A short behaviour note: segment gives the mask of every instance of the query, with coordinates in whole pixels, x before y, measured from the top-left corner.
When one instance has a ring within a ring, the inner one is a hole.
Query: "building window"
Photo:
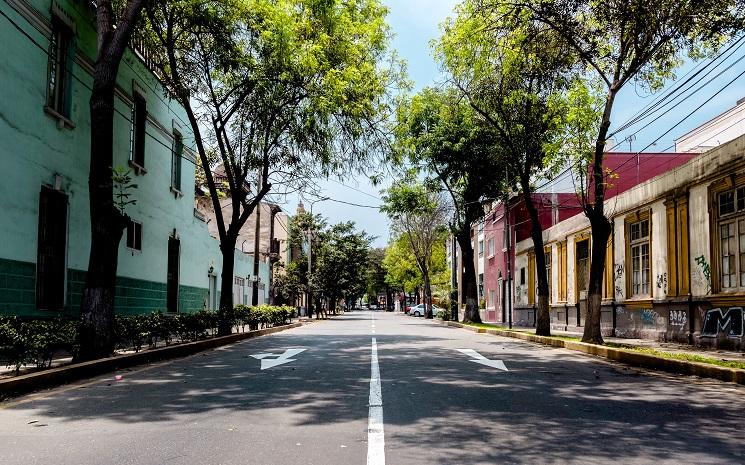
[[[630,225],[629,229],[630,233],[630,242],[632,277],[632,296],[649,296],[650,276],[650,226],[649,219],[644,219]]]
[[[71,85],[72,69],[75,53],[73,46],[73,32],[69,25],[54,14],[52,20],[52,29],[49,54],[47,92],[47,109],[66,118],[70,118],[71,98]]]
[[[526,276],[524,267],[523,266],[520,270],[520,286],[525,285],[525,278]]]
[[[484,296],[484,275],[479,273],[478,278],[478,289],[479,299],[482,299]]]
[[[147,115],[146,99],[139,92],[134,92],[132,118],[132,145],[130,157],[131,164],[135,167],[138,174],[144,171],[145,165],[145,142]]]
[[[130,219],[130,220],[127,226],[126,237],[126,247],[134,251],[142,251],[142,245],[141,241],[142,237],[142,224]]]
[[[171,169],[171,188],[178,193],[181,193],[181,181],[182,163],[184,148],[182,135],[178,132],[174,130],[174,136]]]
[[[719,257],[719,283],[722,290],[734,290],[745,288],[745,186],[718,193],[718,207],[719,219],[718,223]]]
[[[714,190],[712,197],[713,209],[711,228],[712,241],[711,284],[709,291],[714,292],[745,292],[745,173],[724,178],[711,185]]]
[[[495,307],[496,306],[495,297],[495,291],[493,290],[489,290],[488,296],[489,294],[488,302],[487,306],[491,307]]]
[[[489,238],[488,241],[488,255],[489,257],[493,257],[495,253],[495,247],[494,238]]]
[[[483,240],[479,240],[478,243],[478,252],[480,257],[483,257],[484,253],[484,242]]]
[[[589,286],[590,252],[590,241],[584,233],[578,237],[575,237],[575,268],[574,272],[575,280],[575,302],[579,302],[584,301],[587,297],[587,293]]]

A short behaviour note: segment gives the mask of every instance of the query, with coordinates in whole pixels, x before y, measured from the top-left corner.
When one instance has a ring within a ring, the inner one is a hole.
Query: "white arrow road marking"
[[[297,348],[293,349],[288,349],[284,351],[284,353],[278,355],[273,353],[263,353],[250,355],[254,358],[261,360],[261,370],[263,370],[294,361],[296,360],[290,358],[306,350],[307,349],[302,348]],[[267,358],[269,357],[277,357],[275,358]]]
[[[490,360],[480,354],[476,351],[472,349],[455,349],[460,352],[470,357],[472,362],[498,369],[504,371],[509,371],[505,365],[501,360]]]

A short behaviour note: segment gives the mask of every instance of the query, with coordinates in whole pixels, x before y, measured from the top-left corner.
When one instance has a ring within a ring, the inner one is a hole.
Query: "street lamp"
[[[315,231],[312,230],[313,212],[313,207],[315,203],[321,202],[329,199],[329,197],[322,197],[310,202],[310,207],[311,223],[307,232],[308,248],[308,274],[307,278],[308,282],[306,302],[306,309],[307,316],[311,317],[310,311],[311,307],[312,295],[310,286],[312,270],[312,242],[315,237]]]

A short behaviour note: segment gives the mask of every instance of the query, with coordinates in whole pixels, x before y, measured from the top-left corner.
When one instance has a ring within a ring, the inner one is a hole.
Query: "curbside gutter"
[[[202,351],[236,343],[241,341],[300,327],[302,323],[297,322],[286,325],[239,333],[182,344],[178,344],[160,348],[68,365],[6,379],[0,381],[0,399],[16,396],[34,391],[53,387],[82,379],[96,376],[121,369],[149,363],[188,356]]]
[[[440,324],[465,329],[477,333],[482,333],[518,339],[522,340],[580,352],[588,355],[592,355],[634,366],[686,375],[693,375],[705,378],[711,378],[745,385],[745,369],[730,368],[684,360],[669,359],[648,354],[641,353],[626,349],[614,348],[592,344],[506,330],[479,328],[452,322],[443,322]]]

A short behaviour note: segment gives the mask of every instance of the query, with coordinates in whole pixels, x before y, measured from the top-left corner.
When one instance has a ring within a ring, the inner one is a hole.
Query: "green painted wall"
[[[0,316],[17,315],[26,317],[37,316],[48,316],[60,314],[74,316],[79,313],[81,298],[86,272],[77,270],[68,270],[67,279],[67,297],[64,311],[60,312],[38,311],[35,306],[35,264],[0,259]],[[148,313],[158,310],[166,312],[166,284],[124,277],[118,277],[114,310],[118,314],[133,314]],[[208,289],[184,285],[179,287],[179,313],[190,313],[203,309],[209,293]]]
[[[0,238],[0,312],[36,315],[34,282],[37,247],[39,196],[42,185],[57,186],[68,196],[67,287],[67,310],[77,312],[84,279],[88,261],[90,237],[88,179],[90,126],[88,104],[92,80],[90,72],[96,45],[92,16],[82,2],[70,0],[60,0],[56,2],[75,23],[77,57],[73,67],[71,119],[75,125],[73,129],[59,127],[57,120],[46,113],[47,55],[51,25],[51,0],[11,0],[0,3],[0,9],[34,41],[0,17],[0,42],[6,44],[0,64],[0,80],[5,90],[12,89],[13,98],[0,98],[0,172],[5,174],[0,187]],[[182,159],[182,196],[176,196],[170,188],[172,134],[177,129],[188,147],[192,139],[183,109],[167,97],[155,77],[133,53],[127,52],[120,68],[114,127],[114,166],[127,167],[130,154],[131,100],[135,87],[146,95],[148,118],[145,155],[146,174],[133,176],[138,187],[132,194],[138,204],[127,207],[127,215],[142,223],[142,252],[126,249],[124,238],[120,246],[118,269],[117,308],[124,312],[141,312],[165,307],[165,284],[167,273],[167,242],[174,231],[181,241],[180,276],[180,305],[186,309],[202,308],[209,284],[208,271],[212,266],[219,274],[221,258],[218,242],[210,236],[205,223],[194,216],[194,159]],[[246,277],[252,273],[253,259],[237,250],[235,276]],[[264,283],[268,281],[268,267],[262,262],[259,270]]]

